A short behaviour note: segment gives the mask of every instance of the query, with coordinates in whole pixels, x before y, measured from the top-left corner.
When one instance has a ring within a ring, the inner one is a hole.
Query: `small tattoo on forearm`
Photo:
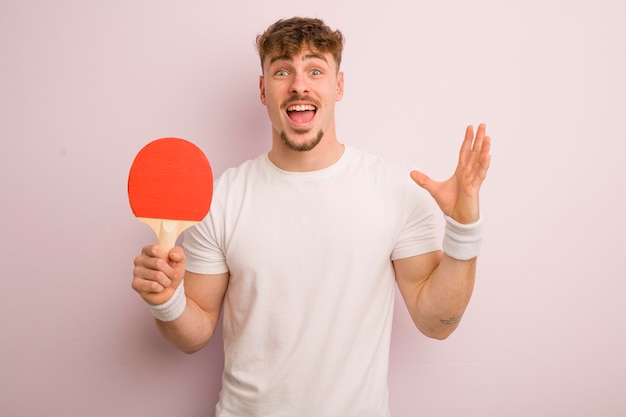
[[[463,315],[462,314],[446,319],[444,319],[440,320],[441,323],[445,325],[453,325],[458,323],[461,319]]]

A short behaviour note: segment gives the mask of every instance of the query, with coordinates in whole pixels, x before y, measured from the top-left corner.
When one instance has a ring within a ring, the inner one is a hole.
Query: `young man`
[[[211,211],[204,221],[186,233],[184,249],[176,247],[168,253],[156,245],[145,247],[135,261],[133,287],[151,307],[162,335],[180,350],[191,353],[203,347],[212,336],[223,305],[225,364],[222,390],[217,408],[218,417],[235,416],[388,416],[387,374],[390,337],[396,282],[417,328],[429,337],[444,339],[456,328],[471,296],[481,235],[478,194],[489,165],[489,139],[482,124],[474,137],[472,126],[467,128],[455,175],[440,184],[421,173],[383,161],[337,141],[333,109],[344,93],[344,74],[339,70],[344,37],[317,19],[295,18],[276,22],[256,39],[262,67],[259,98],[266,107],[272,126],[272,146],[270,152],[227,171],[216,181]],[[435,200],[447,219],[442,252],[434,234]]]

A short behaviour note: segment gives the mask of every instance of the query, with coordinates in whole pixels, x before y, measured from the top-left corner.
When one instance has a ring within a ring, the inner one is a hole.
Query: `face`
[[[293,57],[266,58],[263,68],[263,74],[260,78],[261,101],[266,106],[272,126],[274,140],[294,151],[310,151],[327,136],[335,134],[334,117],[335,102],[343,97],[343,73],[338,72],[332,55],[304,49],[300,54]]]

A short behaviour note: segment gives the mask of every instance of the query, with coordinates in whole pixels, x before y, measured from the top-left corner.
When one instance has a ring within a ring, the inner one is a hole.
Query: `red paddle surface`
[[[135,216],[142,218],[194,221],[201,221],[207,214],[211,204],[213,189],[213,177],[211,167],[208,160],[202,151],[195,145],[187,140],[176,138],[162,138],[151,142],[141,149],[137,155],[131,167],[128,180],[128,193],[130,205]]]

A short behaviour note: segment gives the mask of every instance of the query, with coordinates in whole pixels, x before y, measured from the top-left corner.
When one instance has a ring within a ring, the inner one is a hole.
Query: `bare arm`
[[[459,261],[451,258],[440,251],[394,261],[394,265],[397,283],[406,305],[415,324],[420,331],[427,336],[438,339],[445,339],[456,329],[470,300],[474,284],[476,259],[465,261]]]
[[[439,251],[431,253],[394,261],[397,283],[411,315],[417,327],[428,336],[440,339],[446,338],[455,330],[470,300],[474,286],[476,267],[476,258],[465,260],[457,260]],[[467,127],[459,155],[459,160],[455,173],[445,182],[435,182],[421,172],[413,171],[411,175],[415,182],[430,193],[444,213],[461,224],[470,224],[479,221],[479,190],[486,176],[490,163],[490,138],[485,135],[486,125],[480,124],[475,137],[472,125]]]
[[[187,300],[186,307],[182,315],[175,320],[166,322],[156,320],[157,326],[162,335],[173,345],[182,351],[188,353],[195,352],[207,344],[213,335],[220,314],[224,296],[228,283],[228,273],[216,275],[201,275],[187,271],[184,276],[185,281],[184,286]]]
[[[142,297],[147,303],[155,305],[163,304],[169,300],[184,278],[184,287],[186,299],[186,306],[182,314],[174,320],[165,322],[156,319],[157,326],[162,335],[173,345],[187,353],[192,353],[200,349],[209,342],[214,332],[221,310],[223,299],[228,285],[229,273],[210,275],[195,274],[184,269],[185,257],[182,248],[177,247],[172,249],[169,254],[156,245],[143,247],[142,254],[135,259],[134,277],[132,286]]]

